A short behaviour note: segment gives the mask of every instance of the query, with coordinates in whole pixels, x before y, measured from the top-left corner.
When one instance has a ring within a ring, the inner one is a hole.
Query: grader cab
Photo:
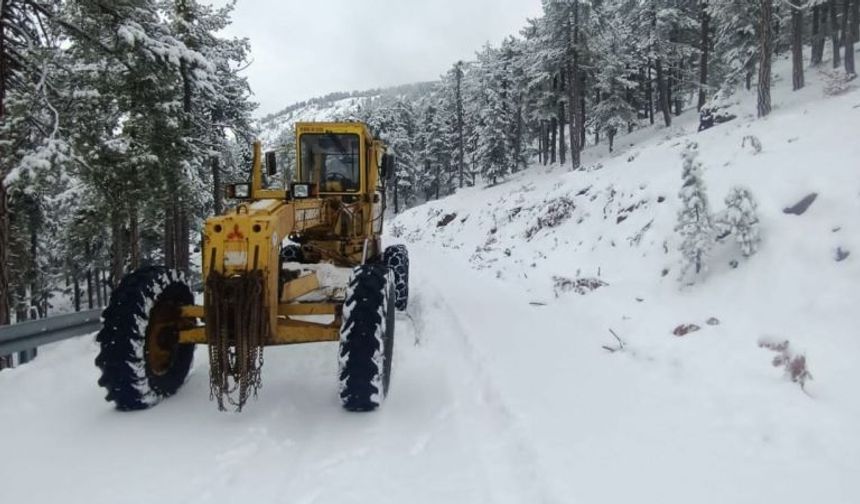
[[[405,310],[408,300],[408,253],[403,245],[382,248],[381,238],[387,181],[393,177],[394,161],[380,140],[374,139],[367,126],[360,123],[300,123],[296,125],[296,174],[289,186],[276,189],[264,187],[264,159],[267,176],[277,175],[277,155],[263,154],[260,142],[255,143],[250,183],[229,185],[226,194],[240,203],[223,214],[207,219],[203,230],[201,267],[204,289],[200,304],[181,273],[152,265],[128,274],[120,283],[103,314],[104,325],[97,337],[101,350],[95,362],[102,372],[98,383],[107,390],[106,398],[122,410],[146,409],[178,391],[189,373],[195,345],[208,345],[211,396],[220,408],[240,410],[260,386],[264,347],[328,341],[339,342],[339,394],[343,407],[353,411],[375,410],[386,396],[390,379],[396,309]]]

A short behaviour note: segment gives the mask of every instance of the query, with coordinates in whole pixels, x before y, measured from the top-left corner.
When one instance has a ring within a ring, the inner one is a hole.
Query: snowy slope
[[[496,187],[467,189],[448,199],[418,207],[399,217],[391,229],[415,249],[440,250],[455,264],[468,264],[492,285],[485,291],[520,300],[514,305],[470,291],[463,295],[455,282],[446,302],[463,317],[478,354],[492,363],[488,374],[528,434],[545,480],[556,484],[558,497],[585,502],[628,502],[640,495],[648,502],[859,502],[860,487],[855,476],[860,468],[860,410],[858,354],[860,252],[860,142],[860,92],[824,98],[816,75],[808,89],[792,94],[780,83],[775,95],[776,112],[765,121],[744,118],[696,135],[694,114],[607,159],[593,148],[588,154],[589,173],[536,167]],[[682,150],[689,139],[698,143],[713,211],[721,210],[730,186],[744,184],[757,196],[764,242],[759,254],[745,261],[734,242],[716,248],[708,278],[689,288],[678,283],[681,261],[675,232]],[[789,341],[796,352],[805,354],[813,379],[804,392],[770,364],[774,354],[758,347],[759,340]],[[597,278],[608,285],[586,295],[557,291],[554,278]],[[782,211],[813,191],[820,196],[805,215],[787,215]],[[672,330],[680,324],[697,324],[703,330],[677,338]],[[759,138],[764,147],[760,154],[741,145],[748,134]],[[617,345],[610,328],[626,342],[625,351],[610,353],[600,347]],[[437,276],[473,279],[474,274],[438,269]],[[755,111],[752,93],[744,97],[741,110]],[[835,260],[839,248],[854,253],[840,263]],[[787,65],[779,65],[777,75],[790,78]],[[705,324],[713,316],[720,325]],[[540,224],[559,221],[555,228]]]
[[[320,97],[288,106],[284,110],[261,119],[258,124],[260,131],[259,137],[265,145],[274,145],[294,141],[289,136],[294,124],[298,122],[321,122],[339,120],[350,120],[356,117],[361,111],[372,104],[376,105],[399,99],[412,101],[428,93],[437,85],[433,82],[424,82],[359,92],[334,94],[324,97]]]
[[[329,102],[309,103],[302,106],[292,107],[286,111],[261,122],[261,128],[260,139],[267,145],[273,144],[290,131],[293,125],[298,122],[324,122],[351,115],[364,103],[375,98],[372,96],[367,97],[350,97]]]
[[[148,411],[130,414],[113,411],[96,384],[95,345],[90,337],[46,347],[35,363],[0,373],[0,419],[5,457],[0,458],[0,487],[8,502],[165,503],[277,502],[490,503],[855,503],[860,501],[860,407],[857,333],[860,267],[860,172],[857,168],[860,92],[825,98],[815,76],[800,94],[777,88],[774,115],[760,122],[747,117],[696,135],[694,114],[685,115],[673,129],[646,130],[621,139],[623,151],[607,157],[603,146],[587,151],[588,173],[536,166],[493,188],[473,188],[402,214],[388,226],[393,238],[411,246],[413,279],[409,312],[398,317],[391,396],[381,410],[370,415],[341,412],[336,399],[336,345],[326,344],[267,349],[260,397],[241,414],[220,414],[208,399],[208,364],[201,348],[189,381],[179,394]],[[674,228],[680,186],[681,150],[688,139],[698,141],[713,210],[719,210],[730,186],[747,184],[758,199],[763,237],[762,251],[747,261],[733,243],[716,249],[707,279],[686,288],[677,281],[680,260]],[[757,346],[760,338],[789,339],[793,349],[806,355],[813,379],[803,391],[770,364],[774,354]],[[585,295],[555,289],[555,278],[595,278],[609,284]],[[814,190],[820,197],[803,216],[786,215],[781,211]],[[764,146],[759,155],[740,145],[744,136],[756,135]],[[671,333],[679,323],[697,323],[702,329],[679,338]],[[838,247],[853,253],[840,263],[833,258]],[[624,350],[608,352],[617,345],[610,328],[625,342]],[[741,107],[752,112],[751,95]]]

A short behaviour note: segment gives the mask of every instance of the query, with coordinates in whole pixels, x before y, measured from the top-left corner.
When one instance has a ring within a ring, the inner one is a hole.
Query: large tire
[[[174,394],[184,384],[193,360],[194,344],[178,344],[178,332],[182,327],[180,312],[181,306],[193,304],[194,297],[182,274],[162,267],[144,267],[126,276],[111,296],[109,306],[102,312],[103,326],[96,338],[101,348],[94,362],[102,372],[98,383],[107,390],[106,400],[114,402],[118,410],[126,411],[146,409]]]
[[[390,380],[394,338],[394,297],[392,276],[385,265],[369,264],[355,268],[347,290],[340,335],[339,366],[340,399],[344,408],[350,411],[370,411],[379,407],[388,393]]]
[[[409,289],[409,260],[408,251],[405,245],[394,245],[386,248],[383,257],[383,261],[393,273],[394,277],[395,295],[395,300],[394,305],[398,311],[405,311],[408,305]]]

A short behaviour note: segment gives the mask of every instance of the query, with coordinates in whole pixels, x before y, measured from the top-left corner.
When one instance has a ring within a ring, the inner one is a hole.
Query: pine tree
[[[720,227],[724,228],[724,232],[733,234],[741,248],[743,255],[747,257],[754,255],[758,250],[761,241],[759,229],[759,220],[757,214],[757,204],[750,190],[743,187],[736,186],[731,189],[725,200],[726,210],[720,221]]]
[[[597,132],[604,132],[608,139],[610,153],[613,149],[615,136],[636,120],[634,107],[627,101],[628,92],[635,84],[629,80],[629,70],[635,63],[631,54],[624,49],[631,46],[633,34],[618,8],[620,4],[613,7],[608,5],[596,10],[599,27],[592,39],[592,51],[601,57],[602,63],[595,71],[595,85],[600,97],[599,103],[595,105],[591,115],[591,127]]]
[[[683,184],[679,194],[681,209],[678,214],[678,222],[675,229],[681,236],[682,240],[680,250],[684,259],[684,265],[682,271],[682,279],[695,277],[707,272],[707,261],[715,239],[715,230],[710,210],[705,186],[702,175],[702,164],[697,158],[699,154],[697,144],[690,142],[686,147],[682,155],[683,163]]]

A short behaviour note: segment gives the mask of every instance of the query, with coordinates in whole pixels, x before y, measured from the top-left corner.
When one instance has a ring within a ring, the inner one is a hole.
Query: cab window
[[[313,183],[318,185],[320,192],[358,192],[360,187],[360,140],[358,135],[352,134],[328,134],[303,134],[300,139],[301,159],[300,176],[302,182]]]

